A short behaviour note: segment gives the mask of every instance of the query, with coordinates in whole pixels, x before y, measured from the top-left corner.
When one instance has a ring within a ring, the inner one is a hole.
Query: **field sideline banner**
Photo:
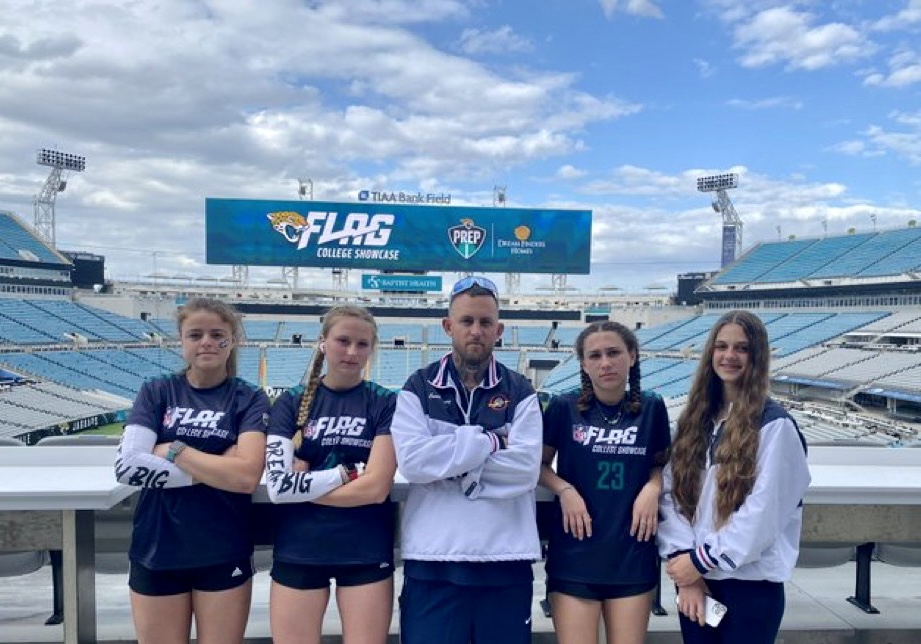
[[[350,268],[407,271],[436,271],[588,274],[590,269],[591,210],[499,208],[280,200],[254,200],[207,198],[206,203],[206,260],[208,264]]]

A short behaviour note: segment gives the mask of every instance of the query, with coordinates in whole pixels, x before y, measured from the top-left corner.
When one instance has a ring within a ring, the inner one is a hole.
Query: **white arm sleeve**
[[[157,441],[158,435],[154,430],[137,424],[131,424],[126,426],[116,454],[115,467],[116,478],[120,483],[137,487],[160,488],[172,488],[192,485],[194,481],[192,476],[173,463],[152,453]]]
[[[291,439],[276,435],[269,435],[266,448],[266,488],[271,503],[292,503],[312,501],[325,495],[343,485],[339,467],[326,470],[303,472],[293,472],[294,447]]]

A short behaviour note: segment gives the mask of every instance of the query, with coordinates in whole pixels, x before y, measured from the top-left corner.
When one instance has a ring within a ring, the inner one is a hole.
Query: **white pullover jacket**
[[[539,560],[541,555],[536,523],[535,490],[539,475],[542,444],[542,419],[536,394],[526,379],[492,359],[483,382],[470,393],[466,403],[449,367],[451,353],[413,374],[399,394],[391,428],[400,473],[410,484],[402,521],[402,558],[410,560],[467,562]],[[497,435],[504,436],[508,446],[502,447]]]
[[[750,494],[722,527],[716,529],[716,476],[719,466],[711,461],[722,434],[722,428],[717,426],[708,454],[706,469],[700,473],[703,479],[696,519],[692,524],[680,513],[672,495],[672,465],[667,465],[663,473],[663,492],[660,498],[661,521],[658,532],[660,556],[670,557],[681,552],[689,552],[694,563],[705,579],[734,579],[782,582],[789,581],[798,556],[802,519],[802,500],[811,480],[806,457],[806,444],[793,420],[780,405],[769,399],[762,415],[756,466],[756,481]]]

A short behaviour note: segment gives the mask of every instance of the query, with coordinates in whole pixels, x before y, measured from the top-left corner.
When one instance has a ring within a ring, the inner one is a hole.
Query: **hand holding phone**
[[[709,595],[705,595],[705,623],[710,626],[716,628],[729,609],[726,606]],[[676,595],[676,603],[678,603],[678,598]]]
[[[720,602],[707,595],[705,599],[705,620],[706,624],[714,628],[718,626],[720,622],[727,612],[728,608]]]

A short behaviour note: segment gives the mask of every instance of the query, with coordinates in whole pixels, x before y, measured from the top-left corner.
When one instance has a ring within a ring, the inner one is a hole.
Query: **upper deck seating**
[[[33,259],[39,262],[67,265],[70,264],[53,252],[42,242],[24,227],[17,217],[8,211],[0,211],[0,259],[20,261]]]
[[[792,256],[758,277],[755,281],[762,283],[792,282],[802,279],[832,262],[851,250],[865,241],[855,236],[843,236],[821,239],[807,246],[800,252]]]
[[[796,241],[763,243],[755,247],[713,280],[713,284],[724,284],[758,282],[766,274],[797,254],[803,252],[817,240],[802,240]]]

